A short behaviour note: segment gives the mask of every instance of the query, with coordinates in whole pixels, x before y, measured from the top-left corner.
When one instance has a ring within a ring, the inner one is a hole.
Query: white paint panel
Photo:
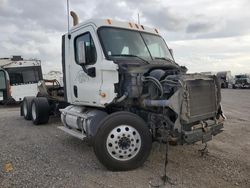
[[[154,34],[159,35],[158,30],[157,30],[154,28],[148,27],[144,25],[140,25],[132,22],[127,22],[115,20],[111,20],[111,23],[109,23],[107,19],[89,19],[91,20],[86,20],[86,21],[79,24],[75,26],[71,29],[72,32],[76,31],[82,28],[82,27],[86,27],[86,25],[95,25],[97,29],[98,28],[104,26],[113,27],[122,28],[132,30],[140,31]]]
[[[37,85],[37,83],[33,83],[35,84],[27,84],[11,86],[11,94],[12,98],[14,98],[16,102],[21,101],[22,101],[25,96],[36,96],[38,92]]]
[[[100,104],[104,105],[107,104],[111,103],[117,96],[117,93],[115,93],[115,89],[114,84],[119,82],[118,73],[116,69],[112,69],[108,70],[102,70],[102,74],[103,80],[101,88],[100,93],[105,93],[105,97],[101,97],[100,95]]]

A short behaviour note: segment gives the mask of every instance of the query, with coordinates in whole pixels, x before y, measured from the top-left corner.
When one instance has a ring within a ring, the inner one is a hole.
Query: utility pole
[[[70,14],[69,11],[70,11],[69,6],[69,0],[67,0],[67,16],[68,28],[68,32],[69,34],[70,26],[70,21],[69,18],[70,20],[69,15]]]

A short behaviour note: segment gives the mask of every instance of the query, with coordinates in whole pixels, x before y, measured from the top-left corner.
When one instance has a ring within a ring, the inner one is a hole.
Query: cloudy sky
[[[142,24],[158,28],[170,47],[174,49],[175,59],[179,64],[187,66],[190,72],[215,71],[231,70],[233,74],[250,72],[250,0],[152,0],[70,0],[71,9],[78,13],[81,21],[91,18],[109,18],[137,22],[137,13],[139,13]],[[21,55],[27,58],[38,58],[42,60],[43,66],[43,70],[45,73],[51,70],[61,70],[61,35],[67,31],[66,0],[0,0],[0,57],[7,57],[13,55]]]

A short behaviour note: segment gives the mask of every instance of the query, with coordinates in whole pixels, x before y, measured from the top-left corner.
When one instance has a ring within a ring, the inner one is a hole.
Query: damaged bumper
[[[212,140],[212,136],[214,136],[222,132],[223,126],[223,121],[217,122],[219,121],[214,121],[214,123],[211,123],[210,121],[209,125],[206,121],[206,126],[204,126],[205,124],[203,123],[193,126],[191,131],[184,131],[182,132],[183,138],[184,143],[191,144],[196,143],[194,142],[202,141],[202,143],[208,142],[208,141]]]

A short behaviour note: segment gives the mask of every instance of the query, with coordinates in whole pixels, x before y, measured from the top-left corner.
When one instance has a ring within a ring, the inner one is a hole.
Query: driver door
[[[88,26],[75,31],[71,32],[70,49],[70,61],[69,68],[70,81],[69,86],[71,98],[71,103],[74,104],[96,106],[100,106],[100,90],[102,83],[102,76],[100,66],[101,68],[102,55],[98,41],[94,30],[92,26]],[[86,60],[86,64],[80,64],[79,60],[80,61],[82,57],[82,54],[84,54]],[[85,47],[82,46],[85,45]],[[84,52],[81,51],[84,50]]]

